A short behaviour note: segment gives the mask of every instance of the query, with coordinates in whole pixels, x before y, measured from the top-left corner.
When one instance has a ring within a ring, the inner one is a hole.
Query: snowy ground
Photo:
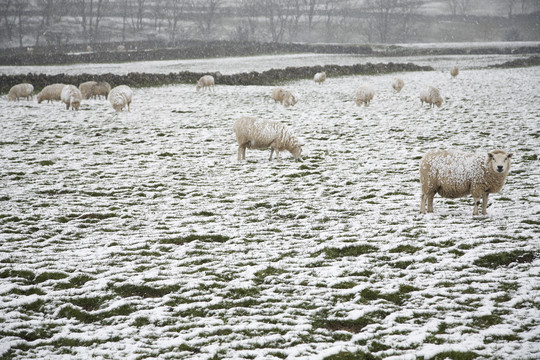
[[[435,70],[446,71],[457,64],[461,69],[475,69],[527,57],[526,55],[472,55],[468,56],[458,55],[436,56],[398,57],[388,57],[342,54],[311,54],[270,55],[247,57],[236,57],[188,60],[169,60],[103,64],[44,65],[40,66],[0,66],[0,74],[13,75],[17,74],[38,73],[51,75],[60,74],[74,75],[83,73],[98,74],[112,73],[121,75],[125,75],[131,72],[172,73],[185,71],[198,72],[220,72],[225,75],[246,72],[256,71],[260,72],[274,68],[284,68],[288,66],[349,65],[370,63],[405,63],[412,62],[421,66],[432,66]]]
[[[464,69],[454,81],[446,72],[400,73],[406,84],[400,95],[389,87],[394,75],[329,79],[322,87],[306,80],[284,84],[301,95],[299,104],[288,109],[269,101],[270,87],[217,87],[215,93],[196,93],[193,85],[135,89],[131,112],[115,114],[107,101],[86,101],[79,112],[66,111],[61,104],[8,103],[5,95],[0,100],[0,355],[20,359],[140,359],[144,358],[229,359],[316,359],[359,358],[364,353],[387,359],[473,359],[540,359],[540,316],[539,305],[540,167],[540,72],[538,67],[515,69]],[[434,214],[420,216],[418,166],[422,154],[437,147],[479,152],[500,148],[514,152],[512,168],[502,192],[491,196],[487,216],[472,217],[472,198],[453,200],[436,197]],[[269,151],[247,151],[247,162],[237,162],[232,122],[244,114],[287,122],[305,142],[302,162],[294,162],[288,152],[281,163],[268,161]],[[416,94],[429,83],[438,87],[446,101],[440,109],[422,108]],[[355,88],[366,81],[377,91],[370,108],[358,108],[353,101]]]

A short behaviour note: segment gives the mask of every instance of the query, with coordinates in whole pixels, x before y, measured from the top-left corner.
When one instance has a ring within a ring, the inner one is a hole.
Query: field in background
[[[66,111],[61,104],[12,103],[1,97],[0,184],[0,352],[5,358],[30,359],[77,357],[109,358],[270,359],[337,359],[349,356],[393,359],[437,358],[534,359],[540,356],[538,236],[540,207],[538,167],[540,72],[536,67],[506,70],[465,68],[454,81],[446,71],[328,79],[322,87],[308,80],[283,84],[298,94],[301,102],[288,110],[270,100],[271,86],[217,86],[215,93],[198,93],[189,84],[135,90],[131,112],[115,114],[107,101],[87,100],[78,112]],[[502,193],[491,196],[487,216],[472,217],[472,199],[435,199],[435,214],[420,216],[418,166],[422,154],[435,147],[485,152],[497,147],[515,153],[510,173]],[[296,163],[287,153],[281,163],[267,161],[269,152],[247,150],[247,162],[237,162],[232,123],[243,114],[286,122],[305,141],[304,162]],[[421,108],[417,94],[426,85],[438,86],[445,100],[441,109]],[[354,103],[354,90],[362,83],[370,83],[377,91],[370,108],[358,108]],[[398,95],[389,86],[395,76],[403,77],[406,86]],[[443,68],[444,59],[433,59],[433,66]]]

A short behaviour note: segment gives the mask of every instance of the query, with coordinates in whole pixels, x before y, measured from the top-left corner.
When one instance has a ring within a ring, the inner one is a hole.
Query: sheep
[[[272,98],[274,99],[275,103],[279,102],[286,106],[286,107],[295,105],[298,101],[296,96],[291,92],[280,87],[276,88],[274,88],[272,92]]]
[[[196,85],[196,91],[198,91],[202,88],[203,89],[207,88],[210,90],[214,90],[215,92],[215,84],[214,77],[210,75],[203,75],[198,81]]]
[[[356,103],[359,107],[363,104],[367,107],[370,103],[374,96],[374,91],[371,87],[367,86],[362,86],[357,89],[356,96]]]
[[[457,66],[455,66],[451,68],[450,73],[452,77],[453,78],[454,78],[459,74],[459,70]]]
[[[445,198],[459,198],[472,194],[474,201],[473,215],[478,215],[478,207],[482,198],[482,214],[486,214],[487,203],[489,194],[499,192],[503,186],[510,167],[510,159],[513,155],[497,149],[485,154],[477,154],[453,151],[437,150],[428,152],[421,161],[420,168],[420,179],[422,194],[421,198],[420,213],[425,214],[425,206],[427,200],[427,212],[433,212],[433,200],[436,193]]]
[[[133,93],[130,87],[126,85],[119,85],[111,90],[108,96],[108,99],[112,106],[115,111],[118,112],[122,111],[126,104],[130,112],[130,105],[132,98]]]
[[[33,92],[34,88],[32,84],[26,83],[22,83],[20,84],[14,85],[10,90],[8,94],[8,101],[15,101],[15,100],[19,101],[19,98],[25,98],[28,100],[33,98]]]
[[[92,88],[92,93],[94,97],[98,97],[103,96],[106,100],[111,90],[111,86],[108,82],[104,81],[102,81],[95,84]]]
[[[324,72],[318,72],[320,73],[316,73],[314,77],[314,81],[319,84],[322,84],[326,79],[326,73]]]
[[[76,86],[72,85],[65,85],[61,92],[61,99],[66,105],[66,110],[69,110],[70,106],[74,110],[78,110],[80,106],[82,99],[82,94],[80,90]]]
[[[434,86],[429,86],[428,88],[421,91],[420,94],[420,99],[422,106],[426,101],[430,106],[430,108],[435,106],[436,105],[437,107],[441,107],[443,100],[437,88],[433,87]]]
[[[41,92],[37,94],[37,101],[39,105],[43,100],[48,100],[46,101],[50,102],[54,100],[61,100],[61,94],[65,84],[57,83],[55,84],[49,85],[44,88],[43,88]]]
[[[399,78],[395,78],[393,82],[392,81],[392,86],[395,91],[399,93],[402,89],[404,86],[404,82],[403,80]]]
[[[93,87],[98,84],[97,83],[96,81],[89,81],[82,83],[79,85],[79,89],[83,97],[83,99],[90,99],[93,95]]]
[[[258,119],[251,117],[243,117],[235,121],[233,127],[238,143],[238,160],[245,160],[246,148],[253,149],[266,149],[270,147],[271,151],[269,161],[271,161],[274,151],[276,152],[276,158],[278,162],[281,161],[279,155],[280,151],[288,150],[294,157],[297,161],[301,161],[302,144],[289,128],[280,122],[267,120]]]

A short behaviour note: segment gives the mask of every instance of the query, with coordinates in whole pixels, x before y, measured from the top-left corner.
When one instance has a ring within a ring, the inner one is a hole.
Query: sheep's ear
[[[509,158],[512,158],[513,154],[514,153],[510,153],[506,156]]]
[[[490,152],[488,154],[488,159],[493,159],[494,155]]]

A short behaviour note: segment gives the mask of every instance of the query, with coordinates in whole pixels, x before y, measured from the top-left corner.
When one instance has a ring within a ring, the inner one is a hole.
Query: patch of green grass
[[[180,285],[171,285],[159,287],[155,287],[144,285],[125,284],[120,286],[110,286],[113,291],[118,295],[125,298],[128,297],[156,298],[164,296],[171,293],[176,292],[180,289]]]
[[[54,161],[50,160],[41,160],[43,161],[39,161],[38,164],[42,166],[49,166],[54,165]]]
[[[44,310],[45,303],[42,299],[38,299],[34,301],[26,304],[20,305],[20,308],[26,311],[41,312],[41,314]]]
[[[391,348],[391,346],[384,344],[381,343],[377,341],[372,341],[368,348],[368,350],[371,352],[376,352],[383,351],[387,350]]]
[[[206,217],[215,216],[216,214],[212,212],[208,211],[201,211],[193,213],[194,216],[199,216]]]
[[[112,298],[111,296],[102,297],[98,296],[89,296],[87,297],[70,297],[68,301],[72,304],[81,308],[87,311],[94,311],[100,309],[102,305]]]
[[[421,248],[412,246],[413,245],[400,245],[388,251],[391,253],[404,253],[413,254],[418,251],[422,249]]]
[[[69,305],[62,308],[58,313],[58,317],[71,319],[75,319],[83,323],[88,323],[100,322],[106,319],[117,316],[126,316],[136,311],[137,310],[134,306],[127,304],[115,308],[108,311],[98,312],[90,312],[73,307]]]
[[[369,289],[370,288],[363,289],[360,293],[363,303],[381,299],[388,301],[397,305],[403,305],[406,300],[410,298],[410,293],[419,290],[413,286],[401,284],[399,288],[396,292],[388,293],[382,293],[378,291]]]
[[[10,294],[27,296],[32,295],[46,295],[44,294],[46,293],[39,288],[34,286],[26,289],[16,288],[14,288],[9,292]]]
[[[194,241],[207,242],[225,242],[231,239],[227,236],[214,234],[201,234],[203,235],[195,234],[190,234],[192,235],[173,237],[171,238],[161,239],[159,243],[166,244],[182,245]]]
[[[133,322],[133,326],[138,327],[140,327],[148,325],[151,323],[147,316],[146,318],[142,316],[141,317],[137,317]]]
[[[10,280],[23,280],[24,283],[30,283],[34,280],[36,276],[35,275],[32,271],[28,270],[22,270],[6,269],[1,272],[0,273],[0,278],[13,278]]]
[[[432,358],[430,359],[437,360],[448,360],[446,359],[455,360],[471,360],[476,359],[479,355],[471,351],[464,352],[456,351],[449,351],[447,352],[443,352],[439,353]],[[419,360],[424,360],[424,357],[420,357],[416,359]]]
[[[313,257],[316,257],[323,253],[329,258],[335,259],[349,256],[354,257],[364,255],[378,250],[378,248],[367,244],[360,245],[355,245],[347,246],[340,248],[326,248],[317,252],[312,254]]]
[[[332,288],[335,289],[350,289],[355,287],[356,285],[357,287],[357,283],[353,281],[345,281],[333,285]]]
[[[473,319],[471,325],[478,328],[485,329],[491,327],[491,326],[500,324],[504,321],[503,320],[500,316],[493,314],[489,314],[491,315],[486,315],[474,318]]]
[[[405,269],[414,263],[414,261],[410,260],[412,261],[400,261],[392,262],[391,265],[396,268],[401,269]]]
[[[500,266],[507,266],[513,263],[531,263],[537,256],[534,252],[530,251],[515,250],[510,252],[503,252],[490,254],[479,258],[472,263],[477,266],[489,268],[494,269]]]
[[[379,360],[380,358],[368,353],[359,350],[359,351],[354,352],[346,351],[342,351],[336,354],[325,357],[324,360]]]
[[[254,275],[255,277],[253,280],[255,284],[260,284],[264,282],[267,277],[271,277],[280,275],[287,272],[285,270],[276,268],[270,266],[266,268],[267,269],[257,271]]]
[[[34,280],[35,283],[41,283],[50,280],[60,280],[69,277],[69,275],[65,273],[61,272],[47,271],[36,276]]]

